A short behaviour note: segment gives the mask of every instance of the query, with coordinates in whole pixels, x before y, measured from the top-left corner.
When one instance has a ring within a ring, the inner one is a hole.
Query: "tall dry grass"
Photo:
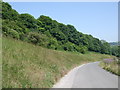
[[[76,52],[72,52],[58,51],[48,49],[37,46],[24,42],[8,38],[3,38],[2,43],[2,58],[3,64],[2,62],[3,69],[2,76],[2,87],[5,88],[45,88],[49,88],[53,86],[56,82],[70,70],[75,67],[85,63],[97,61],[101,60],[105,58],[109,58],[112,56],[97,53],[89,52],[86,54],[81,54]]]

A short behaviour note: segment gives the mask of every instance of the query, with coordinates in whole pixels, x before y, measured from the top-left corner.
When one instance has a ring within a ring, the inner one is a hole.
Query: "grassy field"
[[[120,65],[120,61],[119,63],[117,58],[114,58],[113,61],[109,62],[105,63],[107,62],[104,62],[104,59],[100,64],[100,66],[104,69],[110,72],[119,76],[120,76],[120,68],[118,68]]]
[[[114,58],[111,56],[102,54],[91,52],[85,53],[87,54],[82,54],[74,52],[57,51],[44,48],[37,46],[24,42],[8,38],[3,38],[2,41],[2,71],[3,69],[2,76],[2,87],[5,88],[30,88],[28,87],[35,88],[49,88],[53,86],[61,77],[65,75],[68,71],[77,66],[85,63],[97,61],[102,60],[105,58]]]

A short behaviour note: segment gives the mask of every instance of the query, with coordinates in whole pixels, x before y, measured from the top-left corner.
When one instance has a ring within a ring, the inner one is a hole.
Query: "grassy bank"
[[[117,58],[114,58],[113,60],[109,62],[110,61],[106,62],[103,60],[100,64],[101,67],[106,70],[110,72],[119,76],[120,76],[120,69],[118,68],[120,65],[120,63]]]
[[[12,39],[4,38],[3,37],[2,44],[2,53],[3,67],[2,65],[3,72],[2,74],[3,78],[2,87],[5,88],[30,88],[28,87],[37,88],[47,88],[52,87],[54,83],[55,83],[64,75],[70,70],[75,67],[82,64],[95,61],[102,60],[105,58],[112,58],[111,56],[97,53],[89,52],[86,54],[82,54],[74,52],[57,51],[44,48],[37,46],[24,42]]]

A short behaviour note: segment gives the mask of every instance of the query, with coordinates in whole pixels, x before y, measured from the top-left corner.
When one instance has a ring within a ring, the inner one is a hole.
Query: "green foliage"
[[[19,33],[16,31],[12,29],[8,31],[10,32],[7,33],[9,33],[11,37],[18,39],[20,38]]]
[[[18,15],[19,15],[17,11],[11,8],[11,7],[8,3],[2,2],[2,17],[3,19],[16,20],[18,19]]]
[[[110,54],[110,47],[109,43],[105,42],[103,42],[101,46],[102,48],[101,49],[101,53]]]
[[[120,46],[118,46],[118,56],[120,59]]]
[[[34,44],[38,44],[41,40],[41,38],[39,34],[38,33],[30,32],[28,35],[28,40]]]
[[[48,26],[52,25],[52,19],[51,18],[47,16],[42,15],[37,19],[40,21],[45,25],[47,26],[48,24]]]
[[[120,51],[119,47],[120,46],[111,46],[111,54],[119,57],[119,49]]]
[[[56,39],[52,38],[50,39],[49,40],[49,44],[48,42],[47,48],[54,49],[56,50],[60,48],[58,48],[58,43]]]
[[[47,47],[48,43],[49,43],[47,39],[49,38],[45,37],[47,36],[40,33],[35,32],[31,32],[27,35],[28,41],[29,42],[30,42],[36,45],[41,45],[39,46]]]
[[[50,32],[54,38],[55,37],[58,41],[64,42],[62,43],[66,43],[63,41],[66,41],[66,39],[65,35],[56,28],[52,29],[51,28]]]
[[[68,42],[63,45],[63,49],[66,51],[76,51],[75,48],[76,47],[75,44]]]
[[[16,11],[7,3],[3,2],[2,5],[2,13],[3,23],[2,27],[3,35],[12,37],[18,39],[23,40],[21,41],[26,41],[33,44],[42,46],[48,48],[58,50],[62,50],[75,52],[86,53],[88,50],[105,54],[110,54],[118,56],[117,48],[110,47],[109,43],[108,43],[105,41],[101,41],[98,39],[93,37],[93,36],[85,34],[82,33],[77,31],[75,27],[72,25],[66,25],[62,23],[60,23],[47,16],[42,15],[37,19],[36,19],[31,15],[26,13],[24,14],[20,14]]]
[[[77,45],[76,49],[78,53],[79,52],[85,54],[87,51],[88,50],[86,46],[80,46],[78,47]]]
[[[41,27],[39,27],[38,30],[38,32],[40,32],[44,33],[45,31],[45,29]]]
[[[37,22],[35,18],[29,14],[20,14],[19,16],[20,22],[22,22],[27,28],[32,29],[36,29],[37,27]]]

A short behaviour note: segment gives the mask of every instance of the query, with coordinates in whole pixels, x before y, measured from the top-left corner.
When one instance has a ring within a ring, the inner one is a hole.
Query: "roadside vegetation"
[[[119,76],[120,76],[120,56],[118,57],[114,57],[113,59],[109,59],[108,57],[108,59],[104,59],[100,64],[101,67],[106,70],[110,72]],[[120,53],[120,46],[118,46],[118,53]],[[116,47],[116,46],[115,45],[115,47]]]
[[[35,45],[24,42],[23,41],[15,40],[11,38],[3,38],[2,43],[3,43],[2,48],[3,55],[2,62],[3,60],[2,74],[3,78],[2,79],[2,87],[5,88],[30,88],[28,87],[37,88],[49,88],[53,86],[56,82],[70,70],[75,67],[79,65],[91,62],[102,60],[106,58],[112,58],[113,56],[102,54],[97,53],[93,52],[87,52],[86,54],[82,54],[77,52],[59,51],[48,49]]]
[[[104,59],[100,64],[101,67],[106,70],[110,72],[119,76],[120,76],[120,71],[119,67],[120,65],[120,61],[119,63],[120,59],[119,61],[118,58],[113,58],[115,59]]]

